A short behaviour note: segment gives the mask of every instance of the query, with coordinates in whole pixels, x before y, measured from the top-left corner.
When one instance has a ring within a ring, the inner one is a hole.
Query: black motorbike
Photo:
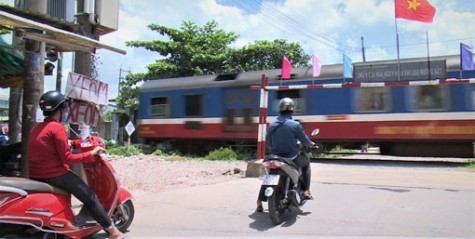
[[[270,219],[276,226],[282,223],[285,213],[291,209],[291,206],[298,208],[306,202],[304,199],[304,191],[301,186],[303,180],[301,176],[301,169],[294,163],[292,158],[286,158],[275,155],[269,155],[265,157],[263,164],[265,171],[259,197],[260,201],[267,201]],[[316,129],[312,131],[312,135],[318,134],[320,130]],[[305,154],[305,150],[301,146],[301,153]]]

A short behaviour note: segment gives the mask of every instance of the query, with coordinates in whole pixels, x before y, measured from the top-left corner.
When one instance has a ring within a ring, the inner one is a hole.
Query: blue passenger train
[[[314,128],[321,128],[317,141],[330,148],[335,145],[343,145],[354,147],[368,143],[379,146],[383,154],[419,156],[447,156],[474,157],[473,143],[475,139],[475,77],[475,71],[460,71],[460,55],[438,57],[409,59],[354,63],[353,79],[343,77],[343,64],[323,65],[320,77],[313,78],[311,67],[293,68],[290,80],[280,80],[281,69],[232,74],[210,75],[151,80],[145,82],[140,90],[140,105],[138,113],[138,134],[146,143],[169,142],[182,150],[194,152],[200,151],[205,152],[221,146],[244,145],[257,146],[257,139],[260,107],[260,90],[254,90],[251,86],[260,85],[262,76],[268,77],[270,86],[280,86],[278,90],[269,91],[267,123],[278,115],[277,104],[282,97],[291,97],[296,103],[294,118],[300,121],[306,130],[310,131]],[[310,87],[291,87],[297,85]]]

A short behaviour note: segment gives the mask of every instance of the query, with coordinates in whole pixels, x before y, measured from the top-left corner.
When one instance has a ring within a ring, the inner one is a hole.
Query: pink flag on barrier
[[[291,63],[285,55],[283,58],[282,67],[282,71],[281,78],[284,79],[290,79],[291,71],[292,66]]]
[[[319,59],[318,55],[313,54],[312,59],[312,63],[313,77],[317,77],[320,76],[321,70],[321,66],[322,68],[320,57]]]

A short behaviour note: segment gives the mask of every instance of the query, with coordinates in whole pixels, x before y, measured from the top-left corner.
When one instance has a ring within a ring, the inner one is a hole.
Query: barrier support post
[[[268,86],[268,77],[264,75],[262,75],[262,82],[260,92],[260,102],[259,119],[258,136],[257,143],[258,141],[257,154],[257,159],[259,160],[264,159],[265,155],[266,148],[265,139],[267,127],[267,121],[268,95],[268,90],[264,89]]]

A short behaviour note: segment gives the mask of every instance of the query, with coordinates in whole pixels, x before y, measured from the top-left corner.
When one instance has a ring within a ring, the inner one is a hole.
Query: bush
[[[136,146],[118,146],[120,147],[116,147],[109,149],[108,148],[108,153],[113,155],[128,156],[137,155],[141,153],[142,153],[142,149]]]
[[[221,148],[211,151],[206,157],[206,159],[211,160],[237,160],[238,157],[236,153],[233,149],[229,148],[225,148],[221,147]]]
[[[152,154],[156,156],[166,156],[167,154],[161,150],[160,149],[156,149],[158,150],[155,150]]]

